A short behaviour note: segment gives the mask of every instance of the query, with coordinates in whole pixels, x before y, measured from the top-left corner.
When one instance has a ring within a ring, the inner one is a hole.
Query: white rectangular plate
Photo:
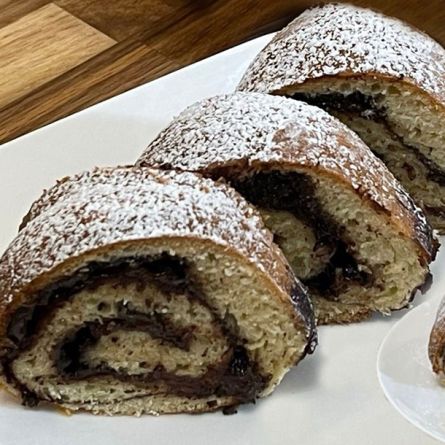
[[[287,375],[274,394],[252,406],[242,407],[237,415],[223,417],[222,413],[135,418],[123,417],[108,418],[82,414],[68,417],[52,410],[24,408],[4,393],[0,393],[0,445],[75,445],[82,444],[109,445],[129,443],[133,445],[194,444],[281,444],[318,445],[324,444],[361,445],[374,444],[413,445],[437,443],[403,419],[385,399],[377,380],[376,356],[379,345],[392,325],[403,315],[402,311],[389,318],[378,317],[356,325],[322,327],[319,331],[320,344],[315,354],[307,358]],[[151,139],[177,114],[186,106],[204,97],[233,91],[246,67],[259,50],[269,41],[270,36],[265,36],[205,60],[83,111],[4,145],[0,150],[0,201],[2,216],[0,223],[0,250],[4,249],[16,233],[19,222],[35,198],[58,178],[97,166],[133,163]],[[443,250],[433,266],[434,283],[427,295],[417,297],[417,305],[428,298],[438,302],[445,287],[445,277],[439,275],[445,264],[445,255]]]

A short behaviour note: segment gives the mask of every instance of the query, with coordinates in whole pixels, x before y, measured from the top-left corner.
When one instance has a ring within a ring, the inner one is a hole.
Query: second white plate
[[[434,301],[426,302],[405,315],[391,330],[383,342],[379,351],[377,365],[377,370],[380,383],[387,398],[400,413],[413,424],[436,439],[445,442],[445,388],[441,386],[432,371],[428,356],[428,342],[431,329],[435,319],[439,302],[436,298]]]

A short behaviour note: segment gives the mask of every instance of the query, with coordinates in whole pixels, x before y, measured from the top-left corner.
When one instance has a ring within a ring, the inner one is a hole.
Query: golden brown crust
[[[422,212],[380,160],[376,158],[358,137],[345,126],[322,110],[294,100],[261,94],[239,92],[232,95],[220,96],[204,100],[188,108],[171,123],[149,146],[137,161],[138,165],[194,171],[216,178],[221,176],[229,179],[261,170],[307,170],[322,176],[329,176],[344,184],[380,211],[384,213],[389,223],[397,227],[400,232],[417,242],[419,258],[427,264],[433,259],[437,250],[437,242],[432,235],[432,231]]]

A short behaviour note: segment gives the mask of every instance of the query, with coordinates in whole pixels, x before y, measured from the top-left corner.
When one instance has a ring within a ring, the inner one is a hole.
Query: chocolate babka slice
[[[445,385],[445,299],[444,297],[439,306],[436,317],[430,335],[428,349],[428,353],[433,372],[437,374],[442,384]]]
[[[345,4],[330,4],[306,11],[275,36],[248,68],[238,88],[243,91],[260,92],[292,97],[321,107],[341,120],[356,132],[401,182],[418,204],[423,207],[433,227],[445,234],[445,50],[427,35],[406,24],[373,11]]]
[[[47,192],[32,206],[18,234],[0,260],[0,359],[2,383],[29,407],[44,401],[72,410],[87,410],[96,413],[129,415],[211,411],[252,401],[271,393],[288,369],[314,348],[316,341],[312,308],[304,288],[296,279],[255,209],[230,187],[190,173],[163,172],[144,168],[99,169],[63,180]]]
[[[412,300],[416,289],[423,284],[429,273],[428,263],[434,258],[437,247],[430,228],[423,214],[385,166],[352,131],[321,109],[294,100],[262,94],[237,92],[233,95],[214,97],[191,106],[172,122],[149,146],[139,159],[138,165],[196,171],[215,179],[223,177],[247,199],[258,207],[268,228],[274,233],[274,238],[285,254],[295,273],[309,288],[320,323],[347,323],[368,317],[372,311],[388,312],[405,306]]]

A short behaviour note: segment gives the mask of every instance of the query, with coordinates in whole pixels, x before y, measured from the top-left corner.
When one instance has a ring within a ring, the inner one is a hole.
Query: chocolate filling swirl
[[[315,196],[314,184],[310,178],[304,174],[293,172],[284,173],[276,171],[258,173],[242,181],[233,182],[234,187],[248,200],[259,207],[272,210],[284,210],[290,212],[314,231],[317,241],[314,249],[323,249],[328,252],[328,258],[323,271],[317,275],[303,281],[311,289],[316,290],[319,295],[327,299],[336,300],[349,282],[355,282],[364,286],[372,283],[372,277],[359,269],[357,262],[343,239],[343,230],[323,210]]]
[[[391,126],[387,121],[385,108],[377,104],[373,97],[365,95],[359,91],[346,95],[335,93],[314,94],[308,93],[296,93],[292,95],[293,99],[300,100],[323,109],[328,112],[339,112],[355,114],[363,118],[370,119],[384,125],[388,132],[408,150],[412,152],[427,171],[427,178],[432,181],[437,183],[442,186],[445,186],[445,171],[437,164],[426,156],[415,147],[404,142],[401,137],[392,130]],[[382,157],[380,153],[375,153],[377,156]],[[386,159],[382,158],[383,162]]]
[[[68,331],[55,347],[51,354],[60,379],[66,383],[108,375],[141,388],[160,383],[166,393],[185,397],[232,396],[238,404],[253,401],[258,393],[266,386],[270,376],[261,375],[255,362],[251,359],[237,330],[236,322],[228,313],[222,320],[207,301],[191,278],[185,260],[167,255],[157,257],[131,257],[107,263],[91,262],[72,276],[64,278],[42,290],[30,305],[22,307],[13,314],[7,330],[7,336],[14,346],[0,351],[0,360],[8,380],[21,391],[24,405],[35,406],[40,398],[15,378],[11,365],[20,354],[33,346],[45,330],[45,325],[57,310],[83,290],[93,290],[119,276],[119,283],[131,283],[143,290],[147,279],[170,298],[186,298],[202,306],[211,314],[212,322],[225,337],[228,347],[218,361],[208,366],[204,373],[195,377],[191,375],[177,375],[166,370],[162,363],[152,363],[149,371],[145,373],[131,374],[117,370],[106,363],[92,364],[85,359],[86,355],[103,337],[119,331],[145,332],[151,337],[170,347],[185,351],[189,350],[196,327],[192,324],[186,327],[176,325],[174,319],[167,314],[149,312],[145,313],[134,309],[124,300],[119,303],[116,316],[109,317],[105,316],[96,321],[88,321]]]

